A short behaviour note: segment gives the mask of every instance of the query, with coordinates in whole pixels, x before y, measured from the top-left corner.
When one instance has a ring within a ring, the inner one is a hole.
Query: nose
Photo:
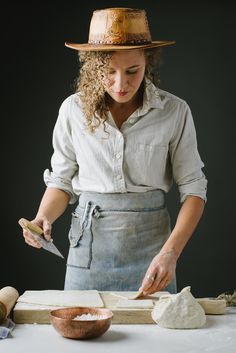
[[[121,72],[117,72],[114,78],[114,88],[116,92],[123,91],[127,88],[128,82],[127,76],[125,74]]]

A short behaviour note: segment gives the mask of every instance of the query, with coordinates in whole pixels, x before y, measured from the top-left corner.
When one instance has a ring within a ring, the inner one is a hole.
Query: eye
[[[125,71],[128,72],[126,73],[130,75],[135,74],[138,72],[138,69],[132,69]]]
[[[109,70],[108,73],[110,75],[114,74],[115,72],[115,70]]]

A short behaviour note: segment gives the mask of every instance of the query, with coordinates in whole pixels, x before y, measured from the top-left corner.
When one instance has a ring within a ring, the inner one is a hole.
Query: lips
[[[116,95],[120,96],[124,96],[129,92],[123,91],[118,91],[120,92],[115,92]]]

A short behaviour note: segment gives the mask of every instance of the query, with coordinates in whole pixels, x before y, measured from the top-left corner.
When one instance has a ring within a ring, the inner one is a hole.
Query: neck
[[[130,101],[126,103],[118,103],[114,101],[110,96],[109,98],[108,105],[109,109],[118,128],[120,129],[122,125],[129,117],[132,113],[142,105],[143,97],[140,93],[139,91],[136,96]]]

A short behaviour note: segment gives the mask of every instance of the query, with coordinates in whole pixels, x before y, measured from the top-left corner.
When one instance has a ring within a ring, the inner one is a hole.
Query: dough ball
[[[160,298],[156,304],[152,312],[152,318],[159,326],[167,328],[186,329],[200,328],[205,324],[206,320],[206,316],[204,311],[201,306],[193,296],[190,291],[190,287],[185,287],[181,292],[166,298]]]

